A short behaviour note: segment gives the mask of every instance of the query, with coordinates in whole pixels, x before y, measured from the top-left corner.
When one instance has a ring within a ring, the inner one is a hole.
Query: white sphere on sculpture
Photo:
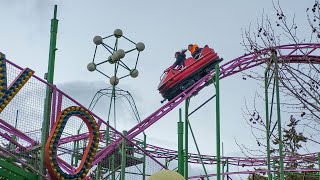
[[[120,59],[125,57],[125,51],[123,49],[119,49],[118,51],[117,49],[117,54]]]
[[[130,75],[133,79],[134,78],[138,77],[139,73],[140,72],[136,69],[134,69],[130,71]]]
[[[116,62],[112,60],[112,56],[110,55],[107,60],[110,64],[114,64]]]
[[[95,64],[92,62],[87,65],[87,69],[91,72],[95,70],[96,70],[96,64]]]
[[[136,44],[136,48],[138,51],[142,51],[146,48],[145,47],[144,43],[140,42]]]
[[[119,57],[117,52],[114,52],[112,56],[111,57],[112,61],[115,62],[119,60]]]
[[[99,45],[103,43],[103,38],[100,36],[96,36],[93,38],[93,42],[97,45]]]
[[[114,36],[118,38],[120,38],[123,34],[123,33],[121,29],[116,29],[114,32]]]
[[[119,82],[119,78],[115,76],[112,76],[110,79],[110,83],[111,85],[116,86]]]

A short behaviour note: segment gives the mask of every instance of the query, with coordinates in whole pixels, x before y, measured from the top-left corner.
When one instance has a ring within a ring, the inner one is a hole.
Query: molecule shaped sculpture
[[[143,42],[136,43],[124,36],[122,30],[118,29],[116,29],[113,34],[103,38],[100,36],[96,36],[92,39],[96,46],[94,54],[93,59],[94,60],[87,65],[87,69],[92,72],[93,71],[97,71],[108,78],[109,78],[111,86],[116,86],[119,82],[120,79],[130,76],[133,78],[135,78],[139,75],[139,71],[137,70],[137,66],[140,53],[142,51],[146,48]],[[109,53],[110,54],[107,59],[108,60],[104,60],[101,62],[95,62],[98,46],[102,45]],[[124,62],[124,57],[129,53],[134,51],[137,50],[138,54],[133,68],[130,68],[129,65]],[[126,40],[135,45],[135,47],[131,49],[126,51],[122,49],[118,49],[118,45],[120,37]],[[110,76],[98,69],[99,66],[105,64],[105,63],[109,63],[114,65],[114,71],[112,75]],[[107,39],[112,37],[116,38],[115,42],[114,47],[112,47],[104,42]],[[123,75],[117,75],[120,73],[118,73],[120,68],[122,68],[129,73],[127,73]]]

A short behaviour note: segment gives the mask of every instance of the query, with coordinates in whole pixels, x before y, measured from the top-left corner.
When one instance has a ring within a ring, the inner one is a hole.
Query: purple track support
[[[68,163],[61,159],[62,158],[57,157],[57,161],[60,167],[67,171],[69,174],[75,174],[73,173],[77,170],[72,166],[68,164]]]
[[[264,158],[250,158],[230,157],[221,157],[221,160],[224,161],[228,160],[228,161],[230,165],[241,166],[251,167],[252,166],[265,166],[266,164],[266,159]],[[152,157],[156,158],[165,159],[163,158],[176,159],[177,161],[177,151],[172,150],[159,147],[153,145],[147,144],[147,149],[149,150],[153,150],[149,153]],[[81,134],[64,138],[59,140],[59,145],[74,141],[82,140],[83,139],[88,138],[88,133],[83,133],[85,134]],[[316,154],[312,153],[314,154],[311,154],[301,155],[301,157],[286,157],[285,162],[289,162],[299,160],[305,159],[312,160],[316,161]],[[204,164],[209,164],[211,165],[216,164],[216,157],[214,156],[205,155],[201,155],[202,161],[203,159]],[[200,157],[196,154],[189,153],[189,157],[188,161],[191,163],[198,164],[200,163]],[[111,131],[111,138],[112,140],[116,140],[116,134]],[[106,132],[100,131],[100,135],[103,142],[105,134],[104,133]],[[135,143],[133,144],[138,144],[139,140],[135,139],[134,138],[131,142]],[[138,151],[138,152],[135,153],[143,154]],[[272,157],[275,158],[279,158],[277,157]]]
[[[38,142],[29,137],[14,127],[12,126],[8,123],[1,119],[0,120],[0,128],[1,128],[21,139],[25,140],[26,142],[30,143],[30,147],[34,146],[38,144]],[[11,142],[13,142],[14,143],[12,139]]]
[[[231,172],[221,173],[221,175],[230,175],[247,174],[253,174],[266,173],[269,171],[265,169],[258,169],[254,171],[245,171]],[[320,169],[300,169],[292,170],[288,169],[283,171],[288,172],[320,172]],[[191,176],[187,178],[190,179],[196,179],[204,177],[207,177],[203,175],[199,175],[197,176]],[[213,177],[218,175],[217,174],[208,174],[209,177]],[[279,172],[277,171],[271,170],[270,172]]]
[[[318,48],[314,48],[305,55],[307,56],[313,52],[313,51],[317,49]]]
[[[3,129],[4,131],[6,131],[12,134],[12,131],[11,128],[9,128],[1,124],[0,124],[0,128]],[[0,122],[1,123],[1,122]]]
[[[69,142],[76,141],[88,138],[88,133],[84,133],[82,134],[81,134],[69,137],[64,138],[59,141],[58,145],[64,144]],[[148,156],[153,160],[156,162],[165,169],[168,169],[156,159],[155,158],[157,157],[155,157],[149,153],[147,152],[135,143],[132,141],[128,140],[128,143],[132,144],[138,149]],[[103,133],[100,133],[101,139],[103,139],[104,135]],[[115,140],[115,135],[113,132],[114,136],[113,136]]]
[[[88,133],[84,133],[82,134],[81,134],[64,138],[60,139],[59,144],[58,142],[59,147],[61,144],[64,144],[69,142],[76,141],[88,138]],[[147,152],[135,143],[132,141],[125,138],[128,142],[128,143],[132,144],[139,150],[145,154],[161,166],[163,167],[161,168],[167,169],[167,167],[166,167],[156,159],[155,158],[157,157],[155,157],[151,154]],[[110,136],[114,139],[116,139],[116,133],[112,132],[112,136]],[[100,133],[101,139],[104,139],[104,134],[102,133]],[[65,164],[61,164],[64,169],[67,167],[64,165],[68,164],[65,162]],[[120,135],[122,135],[121,133]]]
[[[58,145],[60,145],[71,142],[76,141],[77,141],[89,138],[89,134],[87,133],[82,133],[84,134],[72,135],[74,136],[65,137],[60,139]],[[100,133],[101,142],[104,142],[105,138],[104,140],[105,135],[105,131],[99,131]],[[116,139],[116,134],[112,132],[110,133],[111,135],[111,139],[114,140]]]
[[[25,147],[21,145],[17,142],[12,139],[8,134],[0,132],[0,136],[1,136],[10,142],[17,146],[18,148],[25,149]]]
[[[63,144],[75,141],[83,140],[84,139],[89,138],[89,133],[84,133],[82,134],[76,135],[68,137],[62,138],[59,140],[58,144],[59,146]],[[101,132],[100,135],[100,139],[102,135],[102,134]]]

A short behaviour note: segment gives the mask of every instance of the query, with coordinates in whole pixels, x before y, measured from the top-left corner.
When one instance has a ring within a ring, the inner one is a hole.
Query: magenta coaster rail
[[[255,166],[267,166],[267,161],[265,157],[258,158],[246,157],[233,157],[225,156],[221,158],[222,163],[228,161],[229,166],[230,165],[246,167]],[[146,144],[146,149],[151,156],[158,159],[163,159],[178,160],[177,151],[164,148],[149,144]],[[204,164],[208,164],[212,165],[217,163],[216,156],[206,155],[201,155],[199,158],[199,154],[189,153],[188,160],[189,163],[200,164],[201,162],[200,157]],[[312,153],[310,154],[302,154],[298,156],[286,156],[283,162],[287,163],[299,160],[317,161],[317,153]],[[60,145],[70,142],[82,140],[89,138],[88,133],[84,133],[78,135],[67,137],[60,139],[59,144]],[[111,131],[110,136],[112,141],[116,140],[119,136],[115,133]],[[100,131],[100,135],[101,141],[105,143],[105,131]],[[135,138],[131,141],[137,145],[141,140]],[[137,150],[136,149],[135,153],[144,154],[146,153],[141,151]],[[276,156],[270,159],[280,159]]]

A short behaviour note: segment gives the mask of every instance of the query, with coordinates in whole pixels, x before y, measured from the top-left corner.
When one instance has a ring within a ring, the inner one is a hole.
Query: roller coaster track
[[[267,166],[267,159],[264,157],[257,158],[247,157],[233,157],[225,156],[220,158],[222,162],[228,162],[229,165],[239,166],[246,167],[250,167]],[[146,151],[151,156],[158,159],[165,159],[168,161],[174,160],[178,160],[178,155],[177,151],[164,148],[149,144],[146,144]],[[203,164],[208,164],[212,165],[217,163],[216,156],[206,155],[200,155],[192,153],[189,153],[188,158],[188,163],[200,164],[202,159]],[[288,163],[290,162],[302,160],[313,161],[313,162],[317,161],[317,153],[312,153],[310,154],[302,154],[298,156],[286,156],[284,159],[284,163]],[[85,134],[81,134],[60,139],[59,146],[66,143],[71,142],[82,140],[88,138],[88,133],[83,133]],[[118,133],[109,132],[112,141],[120,137],[116,134]],[[105,142],[105,135],[106,137],[105,131],[100,131],[100,138],[102,142]],[[131,141],[136,144],[142,144],[142,140],[141,140],[135,138]],[[145,153],[138,150],[134,152],[142,155]],[[69,150],[64,153],[72,153],[72,149]],[[272,157],[277,159],[280,157]]]
[[[252,170],[233,172],[229,172],[221,173],[222,176],[238,175],[242,174],[240,175],[246,174],[250,175],[255,174],[265,174],[269,171],[265,169],[255,169],[257,170]],[[310,173],[319,172],[320,170],[318,169],[295,169],[291,170],[289,169],[285,169],[287,170],[283,170],[287,173],[292,173],[296,172],[301,173]],[[195,176],[189,176],[188,179],[203,179],[207,176],[203,175],[199,175]],[[208,174],[208,177],[212,177],[217,176],[217,174]],[[280,171],[270,170],[270,172],[274,172],[277,173]]]
[[[212,79],[215,76],[214,71],[212,71],[189,88],[167,103],[159,109],[128,131],[126,138],[127,139],[137,144],[138,140],[135,137],[152,125],[172,110],[187,98],[197,94],[201,89],[213,82]],[[320,64],[320,53],[316,51],[320,49],[320,44],[292,44],[273,47],[278,53],[279,63],[302,63],[314,65],[316,64]],[[221,79],[257,66],[270,62],[271,49],[264,49],[259,51],[254,52],[241,56],[220,66],[220,71],[219,78]],[[1,128],[8,133],[5,133],[1,133],[0,136],[14,144],[18,147],[17,152],[20,149],[26,150],[26,152],[36,146],[38,142],[33,140],[32,138],[15,128],[1,121]],[[258,158],[222,157],[221,161],[223,162],[227,160],[229,164],[244,166],[262,166],[266,164],[266,158]],[[115,130],[114,133],[114,141],[109,145],[98,152],[94,159],[92,166],[100,162],[100,161],[111,153],[121,144],[122,139],[121,134]],[[150,157],[156,158],[177,159],[177,152],[173,150],[163,148],[148,144],[147,147],[147,152]],[[196,154],[189,154],[189,162],[194,163],[200,163],[200,157],[204,162],[206,164],[216,164],[215,156],[203,155],[199,156]],[[82,134],[68,137],[59,141],[59,145],[86,138],[87,134]],[[306,154],[299,157],[286,157],[285,162],[301,159],[315,159],[316,154]],[[28,143],[28,146],[25,143],[19,144],[20,143],[12,138],[9,138],[8,134],[16,136]],[[99,125],[106,122],[97,117]],[[68,98],[72,99],[59,90],[57,89],[58,92],[63,94]],[[33,76],[44,83],[47,83],[40,78]],[[55,114],[52,112],[52,119],[55,119]],[[20,67],[11,62],[10,63],[18,68]],[[59,107],[55,110],[59,113]],[[57,103],[59,105],[59,95]],[[103,130],[100,130],[101,134],[103,134]],[[105,140],[101,137],[101,141]],[[75,102],[80,106],[80,103]],[[141,151],[140,153],[146,153]]]
[[[268,48],[253,52],[239,57],[220,66],[220,72],[219,79],[222,79],[232,75],[243,71],[263,64],[269,62],[271,53],[274,48],[278,53],[279,63],[297,63],[316,64],[320,64],[320,56],[316,54],[316,50],[320,48],[320,44],[313,44],[293,44],[277,46],[272,49]],[[141,122],[128,131],[127,138],[131,140],[132,139],[152,125],[172,110],[182,102],[186,99],[194,95],[207,85],[209,85],[212,79],[215,75],[215,71],[211,71],[210,73],[201,79],[193,85],[160,108],[153,113]],[[102,159],[110,154],[113,150],[117,148],[121,143],[122,138],[119,138],[113,142],[98,153],[97,154],[92,164],[94,165],[98,163]]]

